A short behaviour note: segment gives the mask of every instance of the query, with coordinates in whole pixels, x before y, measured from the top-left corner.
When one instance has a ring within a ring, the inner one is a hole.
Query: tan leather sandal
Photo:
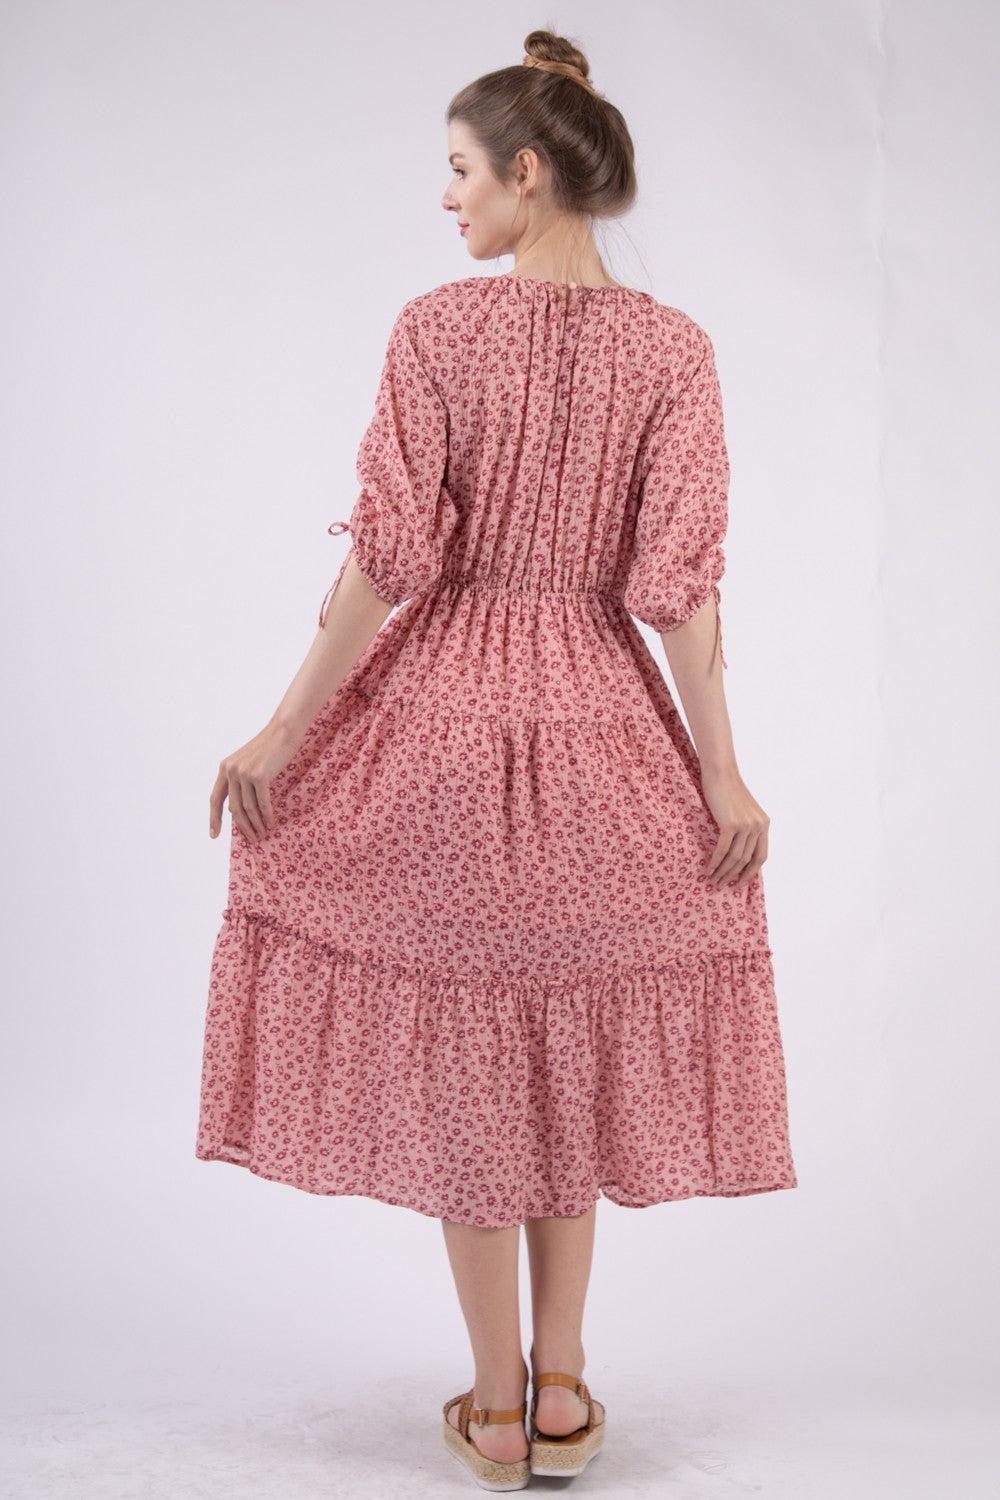
[[[528,1485],[531,1471],[529,1457],[506,1463],[492,1459],[483,1454],[473,1439],[467,1435],[470,1421],[483,1425],[518,1421],[523,1423],[526,1413],[526,1405],[523,1401],[517,1409],[502,1410],[474,1408],[474,1389],[447,1401],[443,1407],[445,1444],[454,1456],[468,1468],[479,1486],[489,1491],[508,1491],[522,1489]],[[461,1402],[457,1428],[448,1421],[448,1413],[457,1402]]]
[[[539,1374],[533,1378],[529,1461],[532,1474],[568,1478],[580,1474],[603,1445],[607,1418],[595,1423],[595,1405],[588,1388],[581,1378],[562,1373],[550,1372]],[[550,1384],[561,1385],[573,1390],[588,1404],[588,1419],[586,1424],[565,1435],[552,1435],[542,1432],[535,1421],[539,1388]]]

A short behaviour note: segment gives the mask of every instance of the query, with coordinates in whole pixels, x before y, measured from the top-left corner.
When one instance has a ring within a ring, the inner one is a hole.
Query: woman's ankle
[[[491,1368],[476,1370],[473,1386],[477,1404],[498,1409],[512,1409],[523,1403],[526,1377],[529,1372],[526,1362],[522,1360],[520,1364],[512,1368]]]
[[[558,1372],[573,1375],[580,1379],[585,1366],[585,1353],[582,1343],[562,1344],[555,1340],[547,1342],[540,1342],[537,1348],[533,1343],[529,1357],[532,1376],[550,1372]]]

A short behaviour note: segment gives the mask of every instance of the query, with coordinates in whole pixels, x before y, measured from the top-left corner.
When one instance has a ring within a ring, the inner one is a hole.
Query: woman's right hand
[[[251,844],[273,828],[274,821],[269,792],[270,783],[278,772],[290,761],[300,740],[276,722],[271,722],[261,732],[239,749],[223,759],[210,798],[210,836],[214,838],[220,833],[223,801],[228,797],[233,820]]]

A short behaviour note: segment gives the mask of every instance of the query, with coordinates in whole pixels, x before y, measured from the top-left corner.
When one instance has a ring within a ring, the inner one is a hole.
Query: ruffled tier
[[[554,980],[475,979],[364,959],[259,914],[229,906],[217,938],[211,965],[196,1156],[242,1165],[258,1176],[319,1194],[365,1196],[431,1216],[482,1227],[510,1227],[536,1216],[579,1216],[603,1196],[621,1206],[636,1207],[701,1196],[744,1196],[797,1186],[788,1137],[784,1065],[769,948],[681,957],[665,964]]]

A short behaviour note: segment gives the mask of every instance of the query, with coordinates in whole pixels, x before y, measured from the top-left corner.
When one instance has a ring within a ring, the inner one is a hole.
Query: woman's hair
[[[466,124],[479,142],[497,178],[508,179],[517,150],[533,148],[550,166],[555,204],[565,211],[605,218],[620,216],[633,205],[637,192],[633,143],[622,114],[612,103],[571,76],[522,63],[486,73],[459,91],[447,105],[446,124],[459,120]],[[588,59],[572,42],[547,30],[530,31],[524,42],[524,53],[542,60],[573,65],[589,78]]]

